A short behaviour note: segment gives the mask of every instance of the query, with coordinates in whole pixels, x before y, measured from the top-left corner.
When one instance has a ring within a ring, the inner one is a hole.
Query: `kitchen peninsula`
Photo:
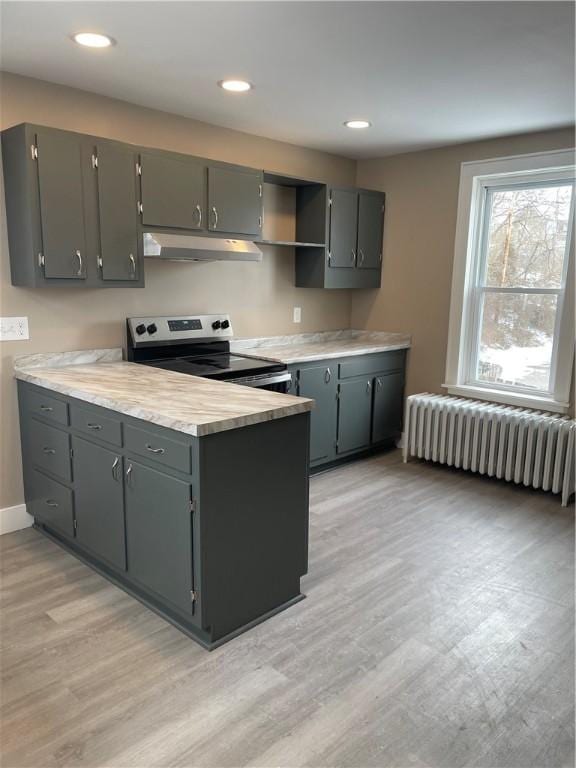
[[[39,529],[210,650],[301,599],[300,578],[307,570],[308,544],[308,488],[310,399],[195,377],[121,361],[117,352],[31,356],[17,362],[17,371],[26,504]]]

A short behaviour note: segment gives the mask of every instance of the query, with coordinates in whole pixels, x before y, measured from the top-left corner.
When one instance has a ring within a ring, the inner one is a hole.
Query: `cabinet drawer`
[[[71,470],[70,437],[68,433],[56,428],[31,419],[29,423],[29,448],[33,465],[67,481],[71,481]]]
[[[125,448],[164,465],[181,471],[187,474],[191,474],[191,448],[190,444],[169,438],[148,430],[134,427],[126,424],[124,428]]]
[[[97,412],[72,405],[70,411],[71,425],[76,429],[86,434],[118,446],[122,445],[121,423],[109,417],[102,416]]]
[[[29,390],[24,390],[22,394],[24,401],[25,408],[30,415],[36,415],[63,425],[69,425],[68,403],[52,397],[46,394]]]
[[[340,363],[339,370],[339,377],[342,379],[379,373],[382,373],[403,368],[405,357],[405,349],[388,352],[374,354],[353,358],[346,362]]]
[[[37,519],[48,526],[56,529],[71,538],[74,536],[73,493],[70,489],[47,477],[37,470],[33,470],[30,484],[31,494],[27,501],[28,511]]]

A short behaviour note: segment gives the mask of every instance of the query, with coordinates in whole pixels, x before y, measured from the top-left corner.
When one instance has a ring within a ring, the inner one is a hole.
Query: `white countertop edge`
[[[313,407],[313,401],[303,398],[301,403],[276,408],[238,416],[225,418],[204,424],[195,424],[170,418],[141,407],[124,406],[121,402],[98,395],[92,394],[88,395],[82,390],[70,386],[60,385],[42,378],[41,374],[35,374],[33,369],[16,369],[14,375],[17,379],[84,402],[106,408],[112,411],[195,437],[201,437],[207,435],[252,425],[311,411]]]

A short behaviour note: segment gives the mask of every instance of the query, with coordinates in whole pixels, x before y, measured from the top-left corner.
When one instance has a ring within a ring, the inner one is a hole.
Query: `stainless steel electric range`
[[[233,337],[233,331],[229,315],[224,314],[209,315],[127,318],[127,341],[126,354],[127,360],[167,370],[286,393],[290,377],[285,364],[247,355],[230,352],[230,341]]]

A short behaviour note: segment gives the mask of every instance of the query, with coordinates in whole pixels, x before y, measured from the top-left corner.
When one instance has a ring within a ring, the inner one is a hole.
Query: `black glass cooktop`
[[[142,361],[149,365],[167,370],[198,376],[219,379],[232,379],[280,371],[286,368],[284,364],[247,356],[225,353],[186,357],[180,357]]]

